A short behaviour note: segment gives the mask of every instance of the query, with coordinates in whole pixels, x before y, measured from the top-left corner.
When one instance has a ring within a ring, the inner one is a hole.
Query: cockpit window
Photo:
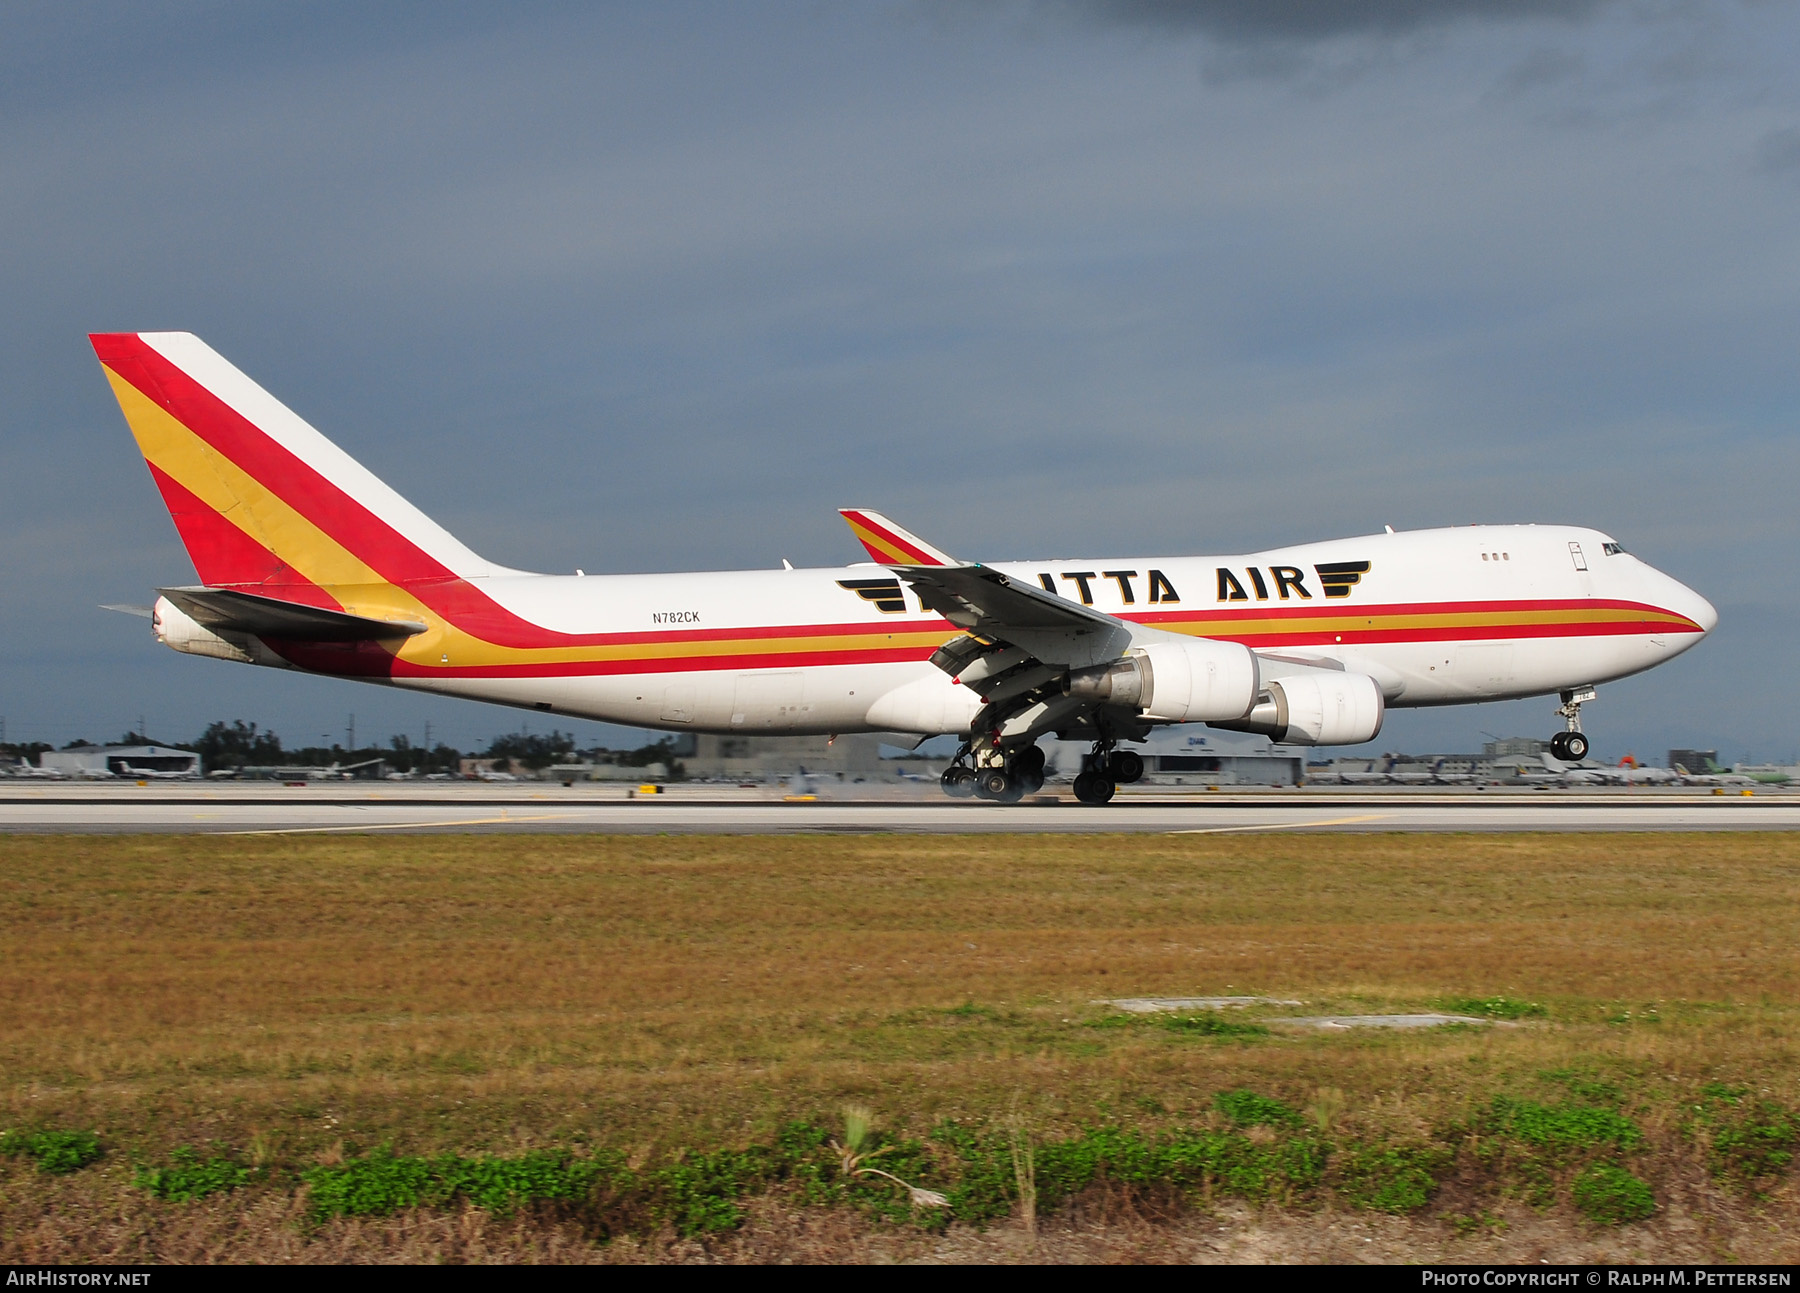
[[[1608,556],[1615,555],[1622,555],[1626,552],[1622,545],[1616,542],[1605,542],[1603,545],[1603,554]]]

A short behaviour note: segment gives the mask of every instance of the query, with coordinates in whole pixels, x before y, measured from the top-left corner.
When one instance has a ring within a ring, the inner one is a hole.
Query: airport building
[[[1306,771],[1304,751],[1296,747],[1274,745],[1267,737],[1217,730],[1194,725],[1182,725],[1154,730],[1148,741],[1124,746],[1139,753],[1145,761],[1144,783],[1168,785],[1211,786],[1242,785],[1284,786],[1302,784]],[[1078,771],[1090,743],[1046,741],[1047,767],[1053,776],[1069,779]]]
[[[152,774],[160,776],[199,776],[201,758],[196,752],[153,744],[130,746],[83,746],[57,751],[45,751],[39,755],[39,768],[72,777],[93,776],[131,777],[135,775]]]
[[[1482,758],[1490,762],[1521,758],[1536,760],[1551,747],[1548,740],[1531,737],[1509,737],[1484,742]]]
[[[948,764],[948,758],[911,755],[895,743],[907,738],[869,734],[840,735],[833,741],[824,736],[762,736],[702,733],[694,735],[695,753],[682,760],[688,780],[773,781],[799,774],[828,776],[850,782],[924,777],[935,780]],[[897,757],[882,757],[885,745],[889,754]]]

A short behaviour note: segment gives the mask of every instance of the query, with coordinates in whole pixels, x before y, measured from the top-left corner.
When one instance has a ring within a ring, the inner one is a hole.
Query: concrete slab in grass
[[[1360,1015],[1273,1018],[1263,1021],[1272,1026],[1287,1026],[1328,1030],[1347,1030],[1357,1028],[1386,1028],[1393,1029],[1426,1028],[1457,1024],[1489,1026],[1493,1021],[1475,1017],[1436,1013],[1414,1014]]]
[[[1218,997],[1183,997],[1110,999],[1099,1002],[1132,1013],[1147,1013],[1202,1010],[1238,1009],[1254,1005],[1299,1006],[1303,1002],[1257,996],[1222,996]]]

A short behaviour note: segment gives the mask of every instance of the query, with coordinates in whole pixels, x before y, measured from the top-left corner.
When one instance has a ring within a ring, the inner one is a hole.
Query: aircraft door
[[[693,723],[696,704],[696,686],[691,679],[670,683],[666,689],[660,717],[662,721],[674,723]]]
[[[800,671],[739,674],[736,684],[729,725],[735,729],[781,729],[799,724],[808,710],[804,703],[804,674]]]

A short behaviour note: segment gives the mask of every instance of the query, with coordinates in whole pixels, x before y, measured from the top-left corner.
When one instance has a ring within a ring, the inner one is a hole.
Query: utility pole
[[[352,712],[348,715],[347,734],[347,751],[353,756],[356,747],[355,742],[355,724],[354,713]]]

